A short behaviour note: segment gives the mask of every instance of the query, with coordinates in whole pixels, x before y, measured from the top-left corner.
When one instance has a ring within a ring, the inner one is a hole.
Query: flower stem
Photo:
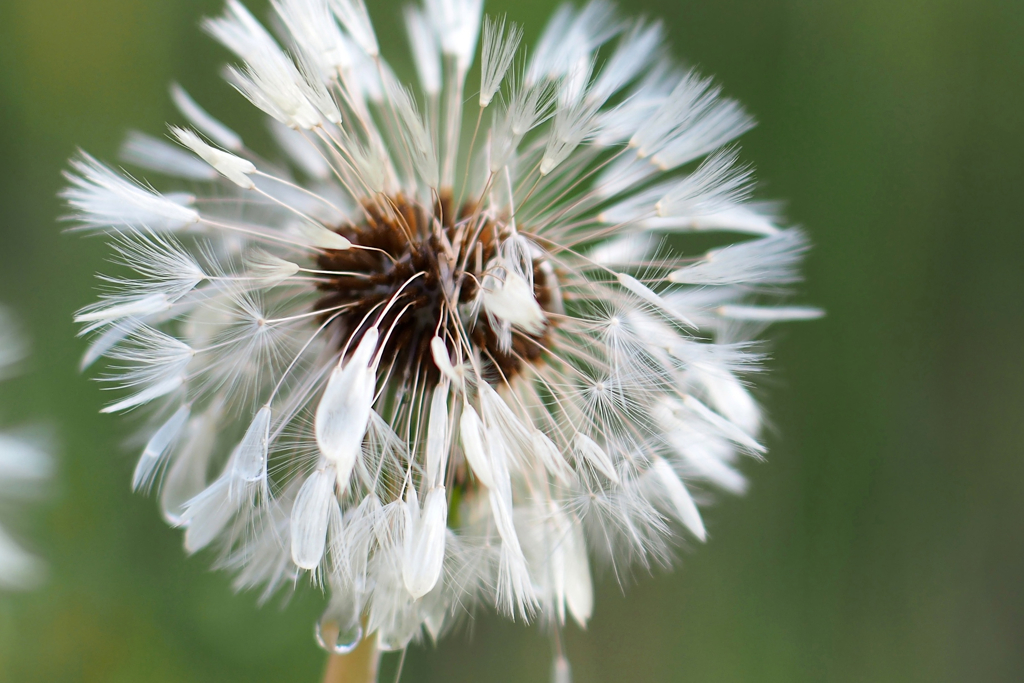
[[[376,683],[381,653],[376,644],[376,638],[372,636],[364,637],[357,647],[351,652],[344,655],[332,654],[328,659],[323,678],[323,683]]]

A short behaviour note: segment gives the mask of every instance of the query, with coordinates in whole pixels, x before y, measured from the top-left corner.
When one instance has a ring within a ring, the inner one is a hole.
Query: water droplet
[[[396,652],[405,649],[416,633],[419,628],[419,622],[412,619],[410,614],[404,619],[399,619],[388,626],[380,628],[377,633],[379,649],[385,652]]]
[[[331,653],[341,655],[350,653],[357,647],[363,636],[363,630],[358,621],[348,626],[342,626],[334,616],[325,614],[316,624],[315,634],[318,644],[325,650]]]

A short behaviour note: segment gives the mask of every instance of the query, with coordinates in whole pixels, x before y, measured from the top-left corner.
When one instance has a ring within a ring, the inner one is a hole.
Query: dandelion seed
[[[487,18],[484,23],[482,61],[481,69],[482,79],[479,103],[481,107],[487,107],[498,90],[503,79],[511,64],[522,37],[522,30],[516,25],[511,25],[506,36],[505,29],[505,19],[495,22]]]
[[[215,148],[207,144],[197,135],[190,130],[172,127],[171,132],[178,139],[180,143],[193,151],[219,173],[243,189],[253,189],[256,185],[248,175],[255,172],[256,168],[252,163],[227,152]]]

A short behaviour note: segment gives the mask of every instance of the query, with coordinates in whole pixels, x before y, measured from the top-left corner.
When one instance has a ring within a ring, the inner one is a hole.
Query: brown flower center
[[[451,316],[452,307],[464,309],[476,298],[485,266],[495,257],[503,226],[467,203],[454,213],[451,197],[443,197],[431,211],[400,196],[390,199],[386,209],[374,204],[363,205],[364,221],[335,228],[336,232],[351,241],[354,247],[346,250],[325,250],[318,258],[317,269],[339,273],[329,276],[318,286],[322,294],[314,306],[337,330],[342,344],[377,321],[382,336],[386,335],[382,366],[390,365],[393,378],[417,379],[426,390],[437,384],[440,376],[431,357],[430,342],[435,335],[445,336],[442,320],[454,339],[459,335],[452,326],[461,324]],[[540,361],[550,324],[539,335],[513,329],[511,348],[502,349],[498,332],[483,314],[467,325],[466,333],[480,356],[485,380],[494,384],[518,374],[525,364]],[[542,259],[534,259],[534,295],[543,309],[549,310],[552,294],[551,270]]]

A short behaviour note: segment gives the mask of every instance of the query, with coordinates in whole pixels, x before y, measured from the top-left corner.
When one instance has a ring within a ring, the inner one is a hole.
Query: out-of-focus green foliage
[[[744,500],[725,499],[707,514],[711,542],[683,556],[675,573],[642,579],[623,596],[613,577],[603,577],[590,632],[568,631],[568,650],[579,682],[1024,681],[1024,352],[1024,212],[1024,2],[1013,0],[638,0],[625,9],[664,17],[676,53],[714,75],[758,116],[761,126],[744,140],[745,157],[756,162],[763,194],[788,200],[788,216],[808,229],[814,241],[803,299],[828,309],[826,320],[783,328],[774,335],[773,375],[762,391],[775,425],[768,464],[748,466],[754,486]],[[125,421],[98,415],[102,392],[75,371],[82,345],[70,320],[73,311],[93,298],[94,276],[108,252],[102,240],[61,233],[60,170],[78,144],[109,161],[129,126],[160,135],[164,120],[176,120],[164,87],[175,78],[251,140],[265,139],[258,116],[216,74],[226,55],[195,27],[201,15],[219,12],[220,0],[4,0],[0,7],[0,300],[13,304],[34,336],[33,373],[0,388],[3,419],[45,416],[60,428],[61,477],[51,502],[20,527],[52,565],[47,587],[31,595],[0,598],[0,680],[15,682],[307,682],[317,680],[323,659],[311,636],[320,598],[302,590],[286,608],[230,593],[227,576],[209,572],[207,557],[184,558],[178,533],[163,526],[152,501],[128,493],[134,452],[124,447]],[[403,681],[546,681],[551,650],[541,634],[487,617],[440,645],[410,651]],[[491,2],[536,37],[550,9],[547,2]],[[369,2],[387,49],[402,50],[396,2]]]

